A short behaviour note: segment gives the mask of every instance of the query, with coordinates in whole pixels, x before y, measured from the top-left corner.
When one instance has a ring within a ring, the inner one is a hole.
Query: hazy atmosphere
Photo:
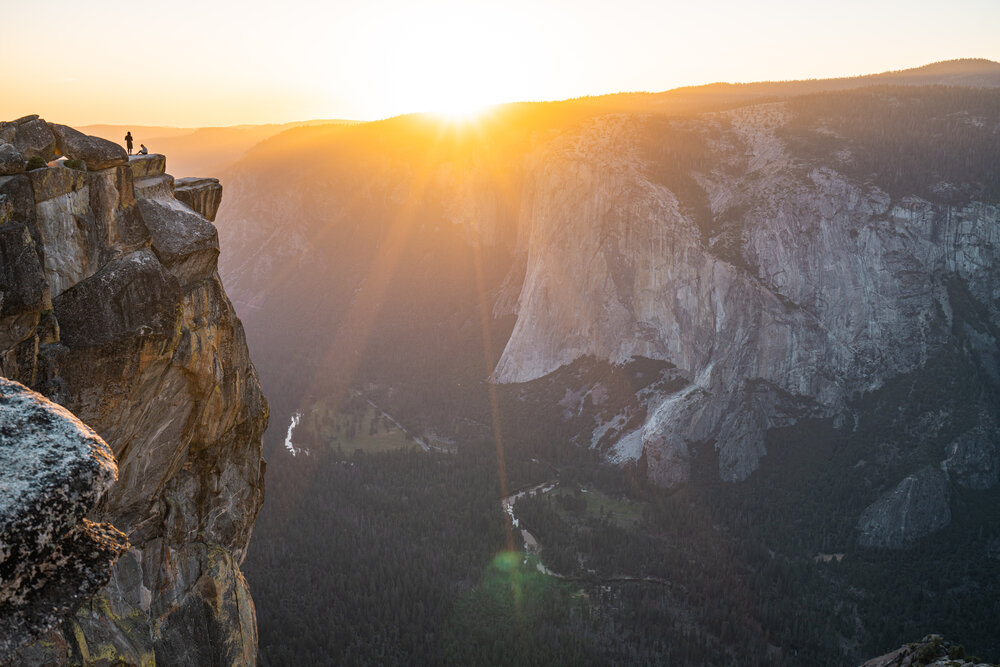
[[[22,0],[0,13],[0,667],[268,667],[357,666],[1000,667],[1000,1],[783,2],[594,0],[247,2]]]
[[[751,3],[734,0],[675,2],[571,0],[457,2],[393,0],[277,3],[269,0],[238,2],[178,1],[166,8],[154,4],[119,1],[41,0],[8,4],[3,11],[5,24],[22,26],[7,32],[0,46],[4,67],[0,75],[0,117],[13,118],[33,112],[74,125],[101,123],[163,125],[182,127],[285,122],[318,118],[376,119],[414,111],[451,110],[492,103],[557,99],[625,91],[657,91],[693,84],[836,77],[868,74],[960,57],[1000,58],[1000,4],[991,0],[796,2]]]

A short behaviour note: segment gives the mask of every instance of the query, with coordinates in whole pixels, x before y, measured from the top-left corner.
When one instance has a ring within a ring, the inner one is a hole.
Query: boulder
[[[155,176],[162,176],[165,172],[165,156],[161,154],[133,155],[128,156],[128,164],[131,170],[134,179],[140,179]]]
[[[158,199],[164,201],[173,200],[174,177],[168,174],[139,178],[134,181],[134,193],[136,198]]]
[[[216,270],[219,251],[218,234],[216,228],[204,218],[177,202],[148,199],[138,199],[138,208],[152,239],[152,247],[161,263],[175,275],[182,286],[189,285],[212,274]]]
[[[58,151],[65,156],[85,161],[89,170],[98,170],[120,165],[128,164],[128,156],[124,148],[110,141],[97,137],[86,135],[70,127],[56,124],[48,124],[55,137]]]
[[[217,178],[202,178],[188,177],[175,180],[174,186],[174,197],[210,221],[214,221],[220,205],[222,196],[222,187]]]
[[[47,162],[53,160],[58,156],[55,136],[45,121],[35,116],[13,121],[14,129],[13,145],[26,159],[36,156],[40,157]]]
[[[180,313],[180,294],[176,280],[160,263],[150,250],[144,249],[109,262],[96,273],[53,299],[53,306],[60,328],[61,342],[71,349],[101,345],[138,336],[156,335],[167,337],[173,336]]]
[[[26,161],[24,157],[16,147],[9,143],[4,143],[0,145],[0,175],[8,175],[20,173],[25,171]]]
[[[26,225],[22,223],[11,223],[0,226],[0,295],[0,317],[6,317],[44,309],[46,304],[45,291],[47,287],[35,244]]]
[[[947,526],[951,521],[949,488],[947,474],[936,468],[928,466],[902,480],[895,488],[885,494],[864,510],[856,526],[860,532],[859,542],[860,546],[887,549],[900,549],[910,546],[919,539]]]
[[[128,547],[127,538],[111,526],[95,524],[83,519],[117,478],[117,467],[111,449],[97,434],[68,411],[15,382],[0,377],[0,561],[0,664],[20,646],[46,631],[73,612],[110,580],[111,566]]]
[[[0,176],[0,199],[6,202],[5,209],[10,208],[4,215],[7,220],[34,224],[36,217],[35,203],[31,181],[26,173],[7,176]]]
[[[79,190],[86,184],[86,176],[85,172],[60,166],[34,169],[27,173],[31,181],[34,200],[37,203]]]

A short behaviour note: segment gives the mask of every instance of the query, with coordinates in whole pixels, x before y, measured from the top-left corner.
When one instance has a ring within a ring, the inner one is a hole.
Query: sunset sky
[[[51,121],[73,124],[108,123],[196,126],[278,122],[324,118],[375,119],[412,111],[445,110],[506,101],[556,99],[631,90],[657,91],[707,82],[818,78],[880,72],[961,57],[1000,59],[1000,3],[995,0],[845,0],[820,4],[802,0],[771,2],[601,0],[515,0],[476,2],[377,0],[327,0],[310,2],[179,0],[168,4],[99,0],[35,0],[3,7],[4,36],[0,43],[0,120],[37,112]]]

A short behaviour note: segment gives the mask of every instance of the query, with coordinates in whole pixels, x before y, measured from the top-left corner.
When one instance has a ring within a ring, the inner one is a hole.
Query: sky
[[[320,118],[375,119],[416,111],[455,111],[500,102],[559,99],[624,91],[655,91],[718,81],[738,82],[846,76],[902,69],[953,58],[976,57],[1000,61],[1000,0],[844,0],[820,3],[810,1],[658,0],[516,0],[471,2],[404,0],[175,0],[169,4],[110,0],[33,0],[6,4],[0,54],[0,120],[36,113],[51,121],[74,125],[102,123],[188,127],[287,122]]]

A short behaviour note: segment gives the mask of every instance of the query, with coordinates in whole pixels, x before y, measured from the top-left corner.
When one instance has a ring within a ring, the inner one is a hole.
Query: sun
[[[421,112],[435,113],[454,121],[468,121],[479,117],[488,106],[528,98],[531,85],[546,59],[543,51],[550,47],[550,41],[532,38],[521,15],[487,3],[473,3],[444,0],[431,0],[426,3],[413,3],[400,8],[390,22],[381,21],[377,28],[380,48],[373,57],[357,63],[357,70],[364,73],[367,98],[387,110],[387,115]],[[357,44],[358,52],[365,50],[365,45]]]
[[[452,124],[464,125],[476,122],[489,113],[493,105],[486,103],[478,103],[465,100],[456,100],[432,112],[447,123]]]

